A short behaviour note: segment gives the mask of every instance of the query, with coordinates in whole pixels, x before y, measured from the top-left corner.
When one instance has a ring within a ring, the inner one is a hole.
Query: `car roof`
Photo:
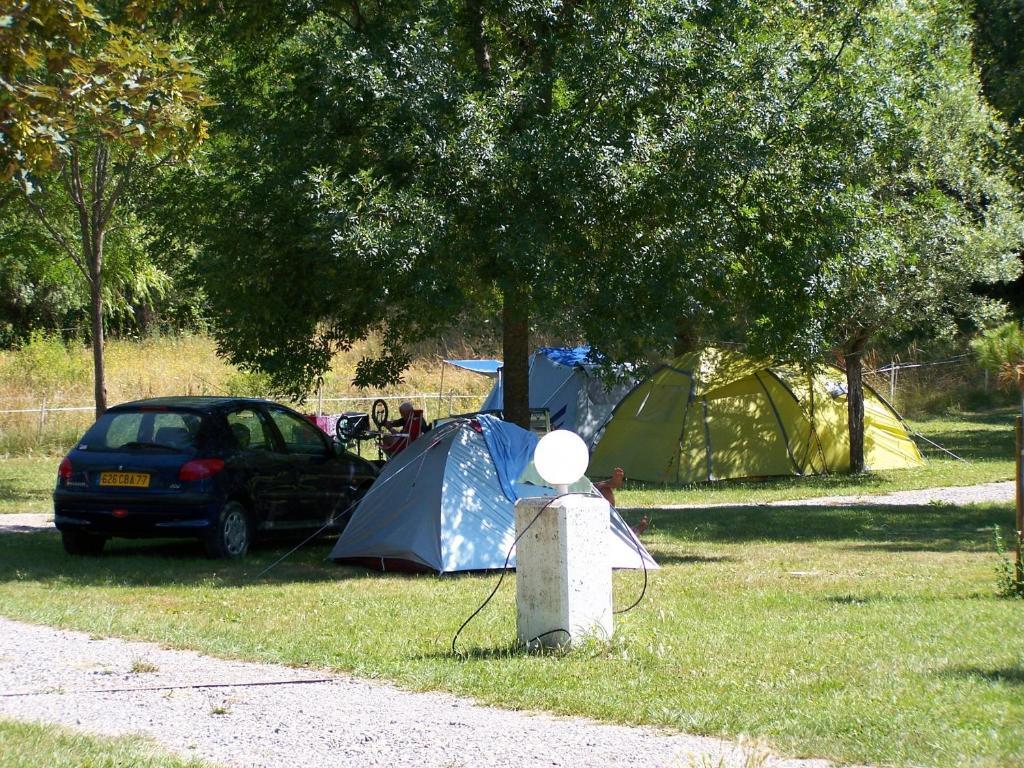
[[[165,397],[150,398],[127,402],[113,406],[108,410],[129,410],[141,407],[170,408],[184,409],[208,412],[239,404],[273,404],[266,400],[255,398],[216,396],[167,396]]]

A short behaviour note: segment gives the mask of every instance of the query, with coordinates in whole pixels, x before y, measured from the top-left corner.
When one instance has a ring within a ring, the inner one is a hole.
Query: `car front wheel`
[[[251,529],[248,515],[242,504],[233,501],[227,503],[221,511],[214,526],[206,540],[206,550],[209,557],[216,558],[238,559],[242,557],[247,553],[251,538]]]
[[[63,547],[68,554],[84,556],[95,556],[101,553],[107,541],[105,537],[79,530],[71,529],[61,531]]]

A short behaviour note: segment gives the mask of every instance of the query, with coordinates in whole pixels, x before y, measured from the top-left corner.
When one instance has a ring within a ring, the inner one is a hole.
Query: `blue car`
[[[105,412],[60,463],[54,497],[55,522],[68,554],[98,555],[109,538],[188,537],[202,540],[210,557],[244,557],[254,537],[312,531],[337,532],[346,524],[353,506],[377,477],[377,467],[335,443],[303,416],[281,405],[258,399],[218,397],[167,397],[120,404]]]

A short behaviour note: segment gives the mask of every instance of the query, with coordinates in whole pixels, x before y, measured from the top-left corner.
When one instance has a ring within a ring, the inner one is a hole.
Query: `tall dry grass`
[[[309,392],[304,403],[295,402],[272,391],[267,377],[243,371],[218,356],[213,340],[200,334],[112,340],[106,345],[106,376],[109,404],[147,397],[171,395],[226,395],[270,397],[312,413],[321,407],[325,413],[368,409],[374,398],[411,396],[430,418],[477,409],[490,388],[491,380],[450,366],[441,367],[443,358],[493,356],[493,350],[479,348],[459,339],[416,348],[414,361],[400,384],[381,391],[365,392],[350,385],[359,358],[377,351],[380,342],[373,338],[335,357],[330,370],[324,375],[323,389]],[[0,455],[63,452],[91,424],[93,388],[91,350],[84,343],[66,342],[57,337],[36,334],[18,350],[0,352],[0,411],[27,411],[22,413],[0,413]],[[394,411],[398,400],[388,400]],[[86,410],[58,410],[78,407]]]
[[[1015,391],[1001,387],[995,376],[988,376],[973,356],[963,354],[947,356],[943,361],[923,357],[887,358],[874,354],[865,359],[865,382],[871,386],[903,416],[911,419],[928,418],[936,415],[977,411],[1016,402]],[[898,366],[920,366],[899,368],[894,375],[884,369],[894,363]]]

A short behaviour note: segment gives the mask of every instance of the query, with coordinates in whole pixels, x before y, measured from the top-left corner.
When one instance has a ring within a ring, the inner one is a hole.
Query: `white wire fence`
[[[95,405],[50,402],[44,399],[37,404],[27,405],[21,402],[20,407],[0,408],[0,455],[64,449],[76,440],[94,419]],[[458,413],[476,411],[485,396],[448,391],[356,396],[329,396],[321,393],[301,404],[292,404],[298,411],[318,416],[349,412],[369,412],[373,402],[379,398],[387,403],[392,414],[397,414],[397,405],[407,400],[424,409],[426,418],[430,420]],[[272,395],[262,399],[281,400]]]
[[[925,412],[938,412],[953,404],[971,406],[970,399],[983,400],[994,395],[996,382],[967,354],[939,360],[866,360],[865,381],[904,415]],[[45,451],[56,452],[73,443],[93,421],[94,406],[86,403],[70,403],[55,399],[43,399],[36,403],[14,400],[0,401],[0,418],[0,455]],[[423,409],[428,420],[459,413],[472,412],[481,407],[485,394],[441,390],[439,391],[357,395],[318,392],[304,403],[296,406],[297,410],[319,416],[355,411],[369,412],[374,400],[383,399],[394,414],[400,402],[410,401]],[[267,399],[281,399],[270,395]]]
[[[965,354],[941,360],[903,362],[895,359],[880,365],[877,360],[874,367],[865,371],[865,380],[897,410],[907,412],[940,410],[946,405],[969,398],[983,398],[995,393],[995,381],[990,379],[989,372],[979,366],[973,357]]]

